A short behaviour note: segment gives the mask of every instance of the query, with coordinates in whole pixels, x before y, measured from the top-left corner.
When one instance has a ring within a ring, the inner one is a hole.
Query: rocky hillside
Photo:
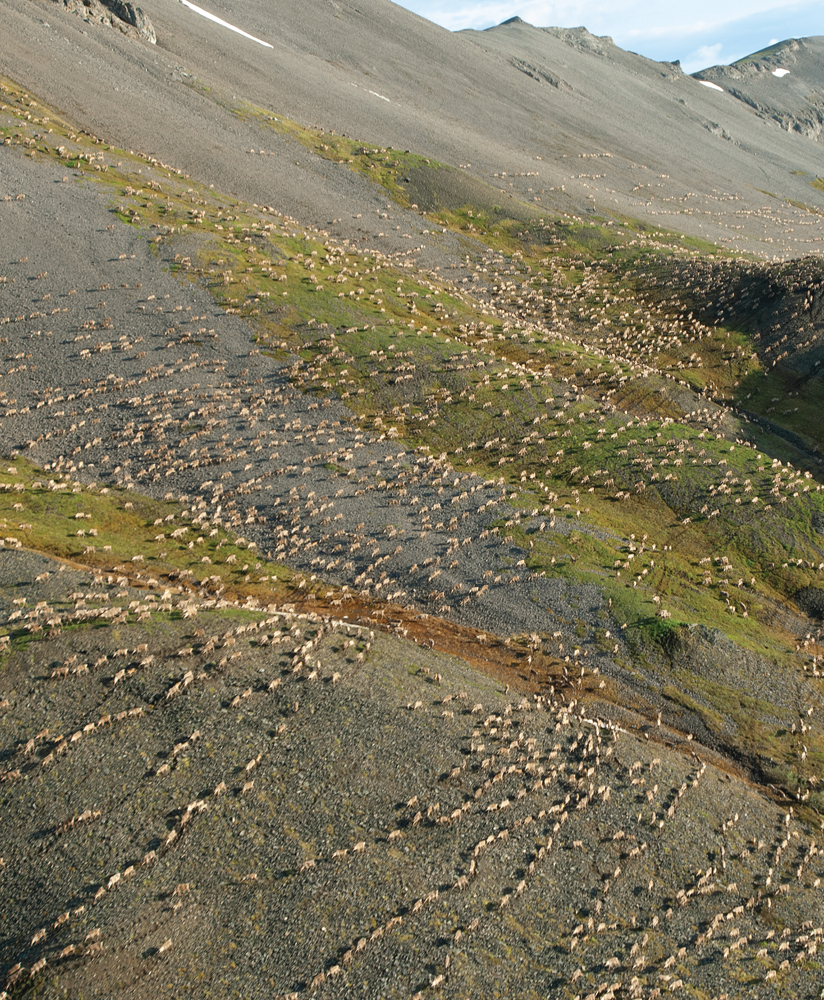
[[[694,74],[696,79],[714,83],[755,111],[763,120],[776,122],[788,132],[794,132],[818,142],[822,141],[824,122],[824,42],[820,36],[783,41],[728,66],[717,66]]]
[[[145,7],[157,44],[49,0],[9,1],[9,74],[0,81],[2,261],[0,265],[0,722],[0,801],[5,819],[0,876],[0,984],[8,996],[432,996],[604,997],[817,995],[822,991],[820,878],[824,528],[821,258],[814,143],[777,128],[730,98],[707,128],[699,116],[718,91],[588,34],[509,23],[485,33],[450,35],[390,5],[317,4],[315,22],[286,5],[277,37],[261,5],[221,11],[246,37],[184,8]],[[424,67],[444,60],[455,80],[452,106],[426,85]],[[558,131],[529,137],[515,105],[557,115]],[[722,177],[694,166],[718,141],[733,150]],[[599,110],[620,80],[628,130]],[[380,66],[373,52],[400,26],[420,65],[387,40]],[[665,138],[678,131],[696,161],[674,156]],[[67,72],[61,100],[51,89],[51,57]],[[772,191],[754,193],[747,173],[767,170]],[[262,61],[295,68],[292,90]],[[488,143],[471,107],[487,110]],[[507,114],[519,142],[501,140]]]

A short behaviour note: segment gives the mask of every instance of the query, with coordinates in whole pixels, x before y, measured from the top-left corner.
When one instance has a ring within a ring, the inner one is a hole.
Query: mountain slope
[[[818,995],[824,987],[820,849],[824,723],[822,612],[824,608],[824,264],[813,174],[817,145],[764,120],[740,101],[579,30],[539,29],[517,22],[454,37],[388,4],[303,3],[220,3],[213,11],[274,47],[260,46],[174,2],[151,4],[156,46],[47,0],[8,1],[1,44],[13,79],[0,78],[0,345],[0,799],[5,824],[0,874],[0,987],[13,997],[245,996],[297,1000],[313,997],[603,997]]]
[[[753,109],[766,120],[775,121],[784,129],[820,142],[824,140],[824,40],[820,36],[783,41],[728,66],[716,66],[694,74],[696,79],[713,82]]]
[[[323,165],[306,159],[250,121],[240,122],[229,111],[238,100],[376,145],[413,150],[457,167],[550,210],[618,212],[677,227],[693,235],[760,252],[798,252],[781,227],[765,221],[764,212],[777,207],[763,191],[824,209],[823,197],[808,184],[818,165],[815,148],[770,126],[740,102],[729,101],[674,70],[605,45],[605,55],[524,24],[508,24],[487,32],[450,34],[385,1],[356,6],[319,0],[276,8],[258,0],[237,7],[215,7],[215,13],[274,46],[269,50],[201,17],[179,3],[147,2],[146,9],[159,34],[153,47],[83,21],[47,0],[9,0],[3,62],[11,76],[123,144],[131,143],[254,202],[273,203],[324,226],[333,218],[378,210],[363,189]],[[543,67],[547,76],[566,80],[572,90],[532,79],[512,61]],[[267,150],[267,159],[246,160],[238,173],[238,157],[250,148]],[[684,197],[695,198],[695,214],[681,211]],[[576,161],[595,155],[597,171]]]

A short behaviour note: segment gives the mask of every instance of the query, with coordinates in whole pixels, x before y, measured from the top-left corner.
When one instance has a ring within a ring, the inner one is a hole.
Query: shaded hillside
[[[40,634],[17,628],[4,658],[4,854],[2,939],[6,989],[16,996],[142,997],[159,993],[262,997],[343,996],[355,991],[391,997],[484,995],[504,988],[509,996],[572,996],[608,987],[641,998],[683,985],[710,992],[729,976],[755,996],[773,996],[776,985],[806,995],[820,987],[821,864],[814,840],[791,812],[766,802],[737,778],[691,754],[596,723],[572,701],[509,694],[459,662],[328,614],[269,612],[152,588],[20,552],[5,557],[3,599],[63,620]]]

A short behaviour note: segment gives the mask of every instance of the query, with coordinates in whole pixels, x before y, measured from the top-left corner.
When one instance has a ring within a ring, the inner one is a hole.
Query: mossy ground
[[[235,533],[197,521],[187,504],[172,498],[160,502],[135,491],[80,483],[63,474],[53,479],[19,456],[12,466],[0,468],[0,526],[6,548],[22,547],[64,560],[67,564],[106,570],[118,565],[131,581],[143,581],[148,588],[176,587],[176,592],[202,587],[226,598],[249,594],[263,604],[283,600],[306,587],[305,577],[264,558]],[[317,585],[309,583],[308,594],[318,590]]]

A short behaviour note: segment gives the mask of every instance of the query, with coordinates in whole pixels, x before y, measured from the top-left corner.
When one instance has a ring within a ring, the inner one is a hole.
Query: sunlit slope
[[[322,225],[344,216],[350,232],[377,233],[365,220],[377,210],[363,187],[330,168],[318,169],[283,141],[274,142],[252,121],[241,125],[227,114],[226,103],[245,100],[301,122],[377,145],[419,151],[547,209],[624,212],[706,238],[766,254],[803,252],[812,232],[794,224],[806,214],[783,200],[823,207],[820,193],[809,187],[817,169],[816,147],[767,123],[744,104],[706,88],[667,64],[656,64],[584,34],[552,33],[517,22],[484,33],[449,33],[387,2],[356,7],[319,1],[274,7],[259,0],[218,11],[221,17],[273,46],[269,49],[209,21],[181,4],[149,1],[146,8],[159,34],[157,46],[143,45],[45,3],[10,0],[3,63],[12,76],[124,145],[133,144],[252,202],[271,203]],[[42,9],[49,13],[48,28],[42,26]]]
[[[195,278],[225,311],[220,330],[188,326],[186,316],[127,285],[107,291],[108,309],[126,308],[131,333],[118,341],[119,375],[104,376],[113,340],[74,346],[86,335],[67,326],[59,350],[82,391],[92,363],[108,405],[106,442],[73,426],[71,443],[42,431],[35,411],[9,396],[3,428],[10,445],[64,475],[96,475],[164,497],[170,485],[200,494],[198,518],[246,530],[271,557],[365,599],[396,602],[492,633],[514,634],[526,654],[554,657],[568,673],[589,657],[606,678],[605,695],[646,715],[660,711],[709,745],[739,756],[760,776],[811,796],[817,757],[776,734],[775,719],[790,734],[794,714],[817,698],[815,625],[824,556],[818,526],[822,512],[815,415],[821,268],[815,260],[776,265],[727,259],[683,238],[627,219],[619,226],[537,216],[526,202],[514,217],[494,214],[494,206],[430,206],[426,223],[438,240],[456,240],[465,248],[454,269],[427,269],[413,246],[398,256],[360,249],[261,206],[238,204],[148,158],[134,157],[50,118],[44,135],[43,109],[10,85],[5,96],[17,110],[7,131],[12,144],[111,191],[112,211],[133,233],[151,233],[180,277]],[[266,123],[322,163],[332,163],[380,191],[392,212],[412,178],[451,172],[426,157],[322,135],[279,120]],[[726,680],[706,683],[691,668],[693,625],[725,642]],[[807,388],[776,412],[771,393],[790,356],[808,369]],[[794,681],[772,687],[742,712],[734,693],[747,677],[775,672]],[[7,329],[26,354],[43,324],[12,308]],[[38,290],[69,300],[52,254]],[[159,407],[141,384],[161,378],[177,391]],[[26,289],[22,262],[4,292],[22,308]],[[159,354],[144,361],[132,340],[139,326]],[[36,377],[13,365],[6,391]],[[227,579],[243,580],[253,565],[239,560]],[[254,331],[259,354],[246,355],[244,332]],[[223,411],[233,414],[235,436],[220,427]],[[48,406],[54,390],[44,382],[36,400]],[[197,373],[212,364],[206,389]],[[466,194],[486,197],[476,181]]]

